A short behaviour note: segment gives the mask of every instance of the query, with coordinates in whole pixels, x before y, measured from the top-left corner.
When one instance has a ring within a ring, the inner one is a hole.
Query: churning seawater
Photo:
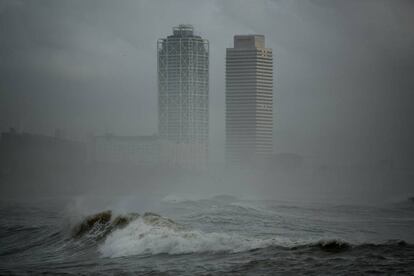
[[[98,208],[80,212],[79,199],[52,199],[33,200],[29,202],[7,200],[0,203],[0,275],[60,274],[75,275],[81,274],[110,275],[253,275],[298,274],[331,275],[391,274],[414,274],[414,201],[410,199],[396,203],[377,206],[362,206],[284,202],[268,200],[245,200],[224,196],[193,200],[169,196],[147,210],[136,209],[120,204],[116,207]]]

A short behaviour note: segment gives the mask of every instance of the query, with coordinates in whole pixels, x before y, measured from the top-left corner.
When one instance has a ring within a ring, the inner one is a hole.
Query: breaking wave
[[[72,228],[71,235],[74,238],[81,238],[86,236],[89,237],[93,237],[97,239],[101,239],[105,237],[116,229],[120,229],[128,225],[132,221],[140,217],[140,215],[136,213],[131,213],[124,215],[113,216],[112,211],[109,210],[85,217],[81,222],[77,224]]]
[[[211,252],[239,252],[253,249],[267,247],[276,241],[272,240],[265,240],[243,237],[237,234],[215,233],[208,233],[198,230],[188,229],[171,221],[165,221],[165,218],[158,216],[149,221],[144,217],[131,222],[125,229],[118,230],[109,235],[105,241],[99,248],[100,253],[106,257],[116,257],[147,254],[159,254],[163,253],[170,254],[202,253]]]
[[[201,253],[208,252],[237,252],[266,247],[276,243],[276,239],[264,240],[260,239],[243,237],[237,234],[217,233],[208,233],[198,230],[191,229],[175,222],[172,220],[154,213],[145,213],[142,215],[135,213],[131,213],[124,215],[113,216],[112,211],[105,211],[87,217],[73,227],[71,234],[72,238],[76,239],[85,238],[90,239],[91,237],[98,241],[103,240],[99,245],[98,250],[105,257],[117,257],[134,255],[151,254],[151,255],[164,253],[169,254]],[[278,243],[284,243],[281,239]]]
[[[232,233],[205,232],[184,226],[170,219],[154,213],[145,213],[141,215],[135,213],[113,216],[111,211],[106,211],[86,217],[72,229],[72,238],[77,239],[85,237],[94,237],[97,242],[98,250],[102,256],[111,258],[138,255],[175,254],[228,252],[233,253],[266,248],[278,248],[282,250],[305,251],[316,252],[316,251],[336,254],[356,250],[378,248],[412,247],[412,245],[400,240],[376,244],[370,243],[354,244],[338,239],[320,240],[315,242],[305,241],[296,241],[285,238],[277,237],[269,239],[262,239],[242,236],[238,234]]]

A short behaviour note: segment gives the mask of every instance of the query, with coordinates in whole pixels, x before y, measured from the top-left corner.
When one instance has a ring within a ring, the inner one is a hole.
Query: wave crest
[[[338,239],[331,239],[327,240],[320,240],[316,242],[295,246],[290,249],[295,250],[308,250],[315,251],[313,250],[321,251],[329,253],[340,253],[345,252],[351,250],[363,250],[367,249],[371,250],[381,248],[388,249],[393,248],[397,248],[412,247],[412,245],[403,240],[390,240],[380,243],[368,243],[352,244],[342,240]]]
[[[317,243],[316,244],[316,245],[320,250],[333,253],[337,253],[346,251],[351,248],[351,245],[350,244],[346,242],[341,240],[337,240],[333,239],[334,240],[322,240]]]
[[[398,240],[394,240],[378,244],[369,243],[353,244],[339,239],[321,240],[312,242],[308,240],[292,240],[286,237],[276,237],[264,239],[247,237],[233,233],[204,232],[200,230],[191,229],[172,220],[154,213],[145,213],[141,215],[134,213],[123,215],[113,216],[111,211],[106,211],[85,218],[82,222],[73,229],[74,237],[91,236],[97,240],[104,238],[102,243],[97,244],[99,252],[105,257],[118,257],[134,255],[177,254],[199,253],[238,252],[266,248],[278,248],[282,250],[315,251],[330,253],[338,253],[376,248],[412,247],[408,243]]]
[[[106,257],[116,257],[147,254],[159,254],[163,253],[170,254],[201,253],[212,252],[237,252],[266,247],[273,242],[270,240],[263,240],[243,237],[235,234],[217,233],[207,233],[197,230],[188,229],[167,218],[154,214],[147,216],[143,216],[132,222],[125,228],[115,231],[109,235],[103,244],[99,248],[100,253]]]
[[[78,238],[82,237],[86,235],[93,236],[98,239],[103,238],[116,229],[122,228],[128,225],[132,221],[138,218],[140,215],[136,213],[131,213],[124,215],[113,216],[112,211],[108,210],[92,215],[86,217],[79,223],[74,226],[71,234],[73,238]]]

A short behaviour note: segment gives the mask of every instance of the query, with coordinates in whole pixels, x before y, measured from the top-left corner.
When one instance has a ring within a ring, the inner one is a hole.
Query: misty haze
[[[0,275],[77,274],[117,275],[121,274],[148,275],[362,275],[366,274],[407,275],[414,273],[414,67],[414,2],[407,0],[330,1],[326,0],[245,0],[172,0],[102,1],[0,0]]]

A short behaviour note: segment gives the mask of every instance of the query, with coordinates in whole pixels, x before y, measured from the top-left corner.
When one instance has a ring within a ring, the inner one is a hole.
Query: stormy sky
[[[224,114],[225,108],[224,79],[225,49],[232,46],[233,34],[265,34],[267,47],[273,48],[275,77],[274,100],[274,151],[299,153],[307,158],[322,159],[345,163],[368,163],[388,158],[404,164],[414,164],[414,1],[393,0],[333,1],[329,0],[297,1],[288,0],[238,1],[159,1],[153,0],[131,1],[18,1],[0,0],[0,130],[4,131],[13,126],[23,131],[50,134],[57,128],[63,129],[69,138],[83,140],[87,135],[111,132],[120,135],[150,135],[157,132],[157,103],[156,40],[170,34],[173,26],[183,23],[194,25],[196,33],[210,40],[210,141],[214,156],[219,156],[224,143]]]

